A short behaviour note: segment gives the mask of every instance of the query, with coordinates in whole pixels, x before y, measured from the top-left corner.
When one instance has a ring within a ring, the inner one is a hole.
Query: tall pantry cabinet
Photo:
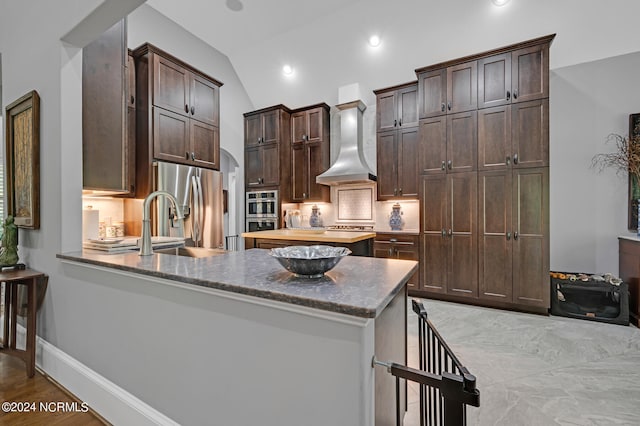
[[[549,305],[549,47],[555,35],[550,35],[487,52],[418,69],[420,162],[419,170],[422,176],[421,201],[421,247],[423,271],[419,288],[415,293],[455,301],[466,301],[491,306],[546,313]]]

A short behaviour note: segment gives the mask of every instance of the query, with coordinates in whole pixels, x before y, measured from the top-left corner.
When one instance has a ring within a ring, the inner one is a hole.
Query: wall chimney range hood
[[[367,108],[361,100],[357,100],[350,102],[341,104],[336,106],[340,111],[340,141],[338,157],[332,166],[326,171],[316,177],[316,183],[327,185],[334,185],[360,183],[371,183],[376,181],[376,177],[367,165],[364,155],[363,148],[363,111]]]

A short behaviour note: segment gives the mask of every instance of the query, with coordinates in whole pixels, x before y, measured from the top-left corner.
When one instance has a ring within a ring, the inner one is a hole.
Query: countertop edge
[[[407,282],[409,278],[417,268],[417,263],[412,269],[375,308],[364,308],[332,302],[315,300],[263,290],[231,285],[212,281],[207,281],[164,272],[138,268],[86,258],[74,254],[58,253],[55,258],[79,263],[83,263],[147,276],[175,281],[181,283],[188,284],[246,295],[301,306],[363,318],[375,319],[384,309]]]

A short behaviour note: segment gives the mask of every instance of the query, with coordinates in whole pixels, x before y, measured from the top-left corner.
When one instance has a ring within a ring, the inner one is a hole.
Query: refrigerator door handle
[[[192,201],[192,213],[191,218],[192,238],[196,246],[197,246],[200,239],[200,226],[199,222],[200,218],[200,207],[199,203],[200,199],[198,195],[198,184],[196,176],[192,176],[191,179]]]
[[[198,213],[198,242],[202,244],[204,229],[204,209],[205,209],[203,197],[202,183],[201,176],[197,176],[196,179],[197,184],[198,206],[199,206]]]

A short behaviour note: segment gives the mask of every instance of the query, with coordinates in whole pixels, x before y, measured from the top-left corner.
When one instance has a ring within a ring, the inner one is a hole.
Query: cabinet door
[[[512,75],[511,68],[511,53],[505,53],[478,60],[478,108],[484,108],[497,106],[511,103],[512,92],[511,91],[511,79]]]
[[[376,115],[377,131],[385,131],[395,129],[397,125],[397,104],[396,91],[390,91],[377,95],[376,103]]]
[[[321,201],[330,202],[330,190],[329,186],[316,183],[316,177],[326,171],[329,167],[329,157],[327,147],[329,143],[325,141],[320,143],[307,143],[305,147],[307,164],[306,168],[307,174],[306,180],[307,184],[306,199],[309,201]]]
[[[263,156],[263,180],[262,182],[263,186],[276,186],[280,184],[279,175],[279,148],[277,144],[270,144],[262,146]]]
[[[522,102],[549,97],[549,84],[548,45],[540,45],[514,51],[512,54],[512,76],[513,102]]]
[[[470,111],[447,116],[447,168],[448,172],[465,172],[477,170],[477,111]]]
[[[445,229],[447,225],[446,217],[447,213],[447,175],[429,175],[422,178],[421,205],[422,205],[421,218],[422,223],[421,250],[422,289],[430,292],[445,293],[447,286],[447,274],[448,242]]]
[[[418,74],[418,106],[420,119],[446,114],[447,80],[447,69],[442,69]]]
[[[373,249],[374,257],[379,258],[389,258],[393,257],[393,245],[388,241],[378,241],[377,238],[374,242]]]
[[[512,215],[512,183],[511,170],[501,170],[497,171],[479,172],[479,262],[478,266],[479,276],[479,295],[480,299],[495,300],[506,302],[512,302],[512,250],[513,232],[511,219]]]
[[[376,153],[377,157],[377,179],[378,200],[383,200],[395,197],[397,193],[397,131],[389,131],[388,132],[378,133],[377,136]]]
[[[191,118],[195,119],[212,126],[219,126],[219,87],[212,82],[198,75],[192,74],[190,82],[190,112]]]
[[[263,173],[262,147],[251,147],[246,149],[245,150],[245,184],[247,188],[260,187]]]
[[[135,141],[126,139],[127,131],[125,118],[126,104],[125,91],[127,86],[126,47],[126,22],[122,19],[82,50],[82,136],[83,188],[119,192],[128,192],[133,181],[133,175],[130,175],[127,166],[127,160],[135,151]]]
[[[395,258],[403,260],[410,260],[419,261],[419,250],[417,244],[411,243],[399,242],[394,244],[394,250]],[[418,289],[419,285],[419,270],[412,275],[409,279],[407,283],[408,289]]]
[[[514,230],[513,239],[513,301],[517,303],[545,308],[549,308],[549,210],[548,201],[549,197],[548,168],[521,169],[513,171],[513,226]]]
[[[477,61],[472,61],[447,68],[447,113],[455,113],[477,109]]]
[[[424,119],[420,120],[419,129],[419,170],[421,174],[446,173],[446,161],[447,155],[446,151],[447,145],[447,119],[445,115],[437,117]]]
[[[304,201],[307,190],[305,183],[307,182],[307,169],[305,160],[306,154],[305,143],[297,143],[292,145],[292,162],[291,177],[292,197],[292,201],[296,202],[300,202]]]
[[[259,145],[262,137],[262,123],[263,123],[261,114],[256,114],[245,117],[245,147],[255,146]]]
[[[189,109],[189,86],[190,72],[171,61],[158,55],[153,54],[154,70],[154,78],[153,105],[175,113],[180,115],[187,116]]]
[[[307,114],[303,111],[291,114],[291,139],[293,144],[303,144],[306,140],[308,134],[307,125]]]
[[[307,142],[320,142],[324,140],[323,127],[324,129],[324,108],[319,107],[310,110],[306,112],[307,118],[307,123],[306,138]]]
[[[417,99],[418,91],[417,86],[413,86],[397,90],[397,112],[398,126],[407,127],[414,127],[418,125],[418,116]]]
[[[417,199],[419,190],[418,173],[419,143],[418,132],[418,127],[411,127],[396,131],[398,132],[397,152],[397,175],[398,195],[407,198]]]
[[[512,105],[512,145],[513,149],[512,160],[514,168],[523,168],[549,166],[549,134],[548,111],[548,98],[534,101],[520,103]]]
[[[280,142],[280,110],[273,110],[261,114],[262,122],[262,131],[263,143],[267,144],[272,143],[276,143]],[[286,129],[287,132],[290,129]]]
[[[447,175],[447,206],[449,210],[447,216],[447,234],[449,239],[447,265],[447,293],[459,296],[477,298],[478,290],[477,235],[477,175],[474,171],[469,173],[456,173]]]
[[[154,106],[153,135],[153,155],[154,159],[186,164],[190,161],[189,137],[190,125],[190,120],[183,115],[176,114]]]
[[[201,167],[218,170],[220,166],[219,161],[219,132],[218,127],[213,126],[194,120],[190,120],[190,137],[192,157],[192,161],[196,166]]]
[[[478,110],[478,170],[501,170],[510,168],[512,151],[511,144],[511,105],[505,105],[492,108]]]

